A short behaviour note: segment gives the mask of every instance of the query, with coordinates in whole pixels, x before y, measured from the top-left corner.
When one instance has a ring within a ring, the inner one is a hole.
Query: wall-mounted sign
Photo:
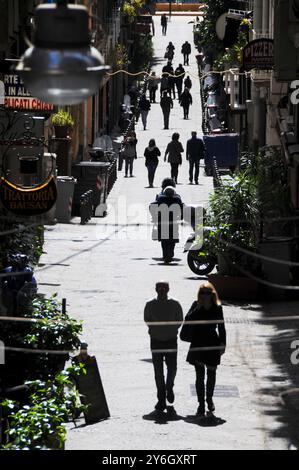
[[[244,47],[243,52],[243,66],[245,70],[257,69],[270,70],[274,67],[274,40],[267,38],[260,38],[250,42]]]
[[[0,199],[4,207],[11,212],[17,215],[26,216],[30,216],[43,214],[49,211],[55,203],[57,198],[57,189],[54,177],[52,176],[45,183],[38,187],[34,188],[25,189],[17,186],[8,181],[2,176],[0,180]]]
[[[52,111],[55,107],[51,104],[46,103],[36,98],[31,96],[24,86],[23,82],[19,76],[15,74],[5,74],[3,80],[5,89],[4,106],[7,108],[21,110],[44,111]]]

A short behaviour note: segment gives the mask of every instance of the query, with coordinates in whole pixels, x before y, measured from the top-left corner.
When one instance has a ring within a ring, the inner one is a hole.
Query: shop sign
[[[5,208],[16,215],[25,216],[31,216],[43,214],[49,211],[55,203],[57,198],[57,189],[54,177],[52,175],[47,181],[38,187],[26,189],[13,184],[3,177],[0,180],[0,200]]]
[[[247,70],[255,69],[270,70],[274,67],[274,40],[267,38],[260,38],[250,42],[244,47],[243,52],[243,69]]]
[[[5,74],[3,80],[5,89],[4,106],[7,108],[18,110],[43,111],[54,111],[54,105],[46,103],[36,98],[31,96],[24,86],[22,79],[18,75],[12,74]]]

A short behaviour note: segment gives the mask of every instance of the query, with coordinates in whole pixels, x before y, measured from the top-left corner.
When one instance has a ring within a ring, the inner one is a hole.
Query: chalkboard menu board
[[[84,413],[86,424],[91,424],[110,417],[110,415],[98,367],[96,359],[94,356],[89,356],[87,361],[83,363],[87,373],[76,378],[76,383],[79,393],[82,395],[81,400],[82,404],[89,405],[87,411]]]

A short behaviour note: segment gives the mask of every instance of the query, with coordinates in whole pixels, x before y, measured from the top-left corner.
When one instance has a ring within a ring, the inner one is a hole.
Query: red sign
[[[4,107],[17,110],[48,111],[54,110],[54,105],[46,103],[36,98],[31,96],[27,89],[24,87],[24,83],[18,75],[12,74],[5,74],[4,77],[5,94],[4,103]]]

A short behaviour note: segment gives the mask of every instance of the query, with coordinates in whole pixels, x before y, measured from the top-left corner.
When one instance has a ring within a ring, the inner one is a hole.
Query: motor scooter
[[[215,255],[211,253],[207,253],[207,250],[204,244],[200,244],[197,239],[195,232],[192,232],[188,238],[185,244],[184,249],[184,253],[187,252],[187,261],[188,265],[192,272],[198,275],[204,275],[212,272],[215,267],[217,263],[217,259]],[[211,230],[211,227],[203,227],[203,235]]]

